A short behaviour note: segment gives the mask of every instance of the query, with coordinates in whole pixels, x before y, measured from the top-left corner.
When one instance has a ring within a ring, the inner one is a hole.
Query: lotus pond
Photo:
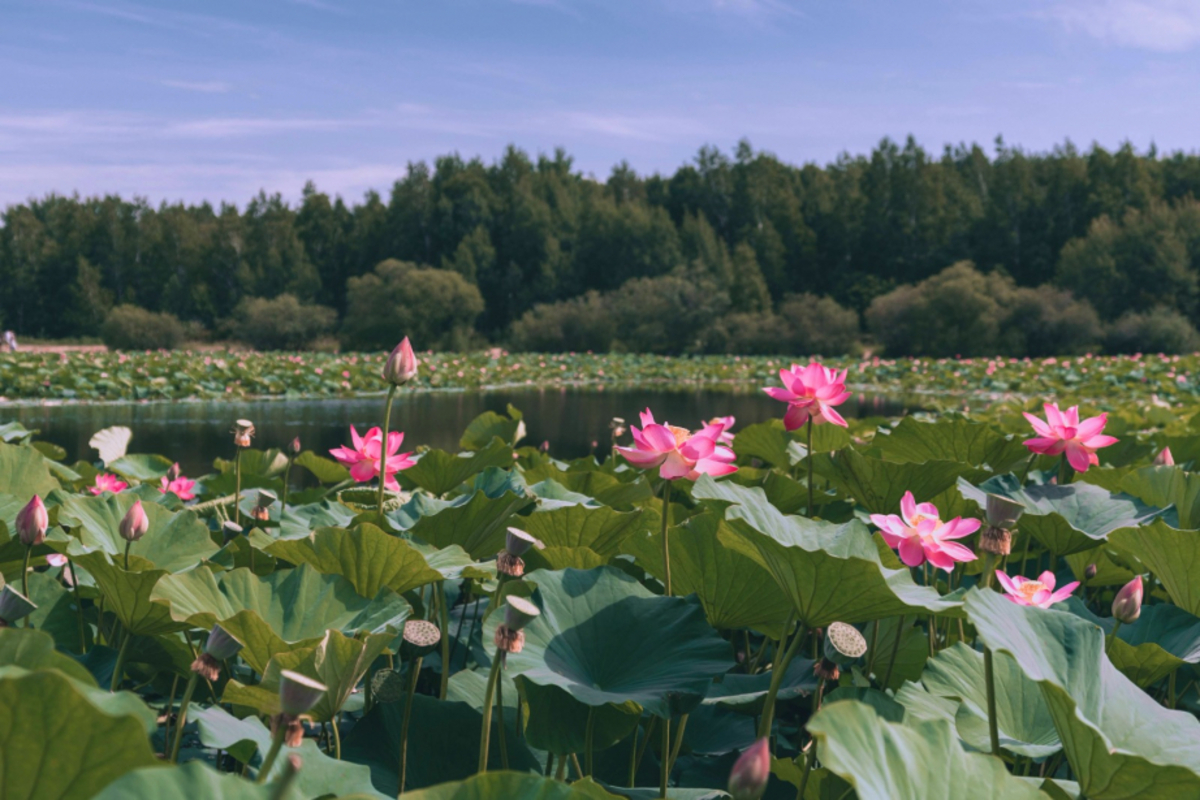
[[[639,433],[604,428],[600,446],[576,457],[527,435],[548,411],[488,407],[451,437],[413,429],[404,388],[389,423],[422,447],[400,455],[383,432],[344,431],[336,460],[327,441],[292,446],[288,429],[234,422],[258,409],[237,406],[208,433],[218,457],[201,463],[139,431],[139,421],[56,444],[9,418],[0,454],[0,798],[226,798],[409,797],[419,800],[674,798],[970,798],[1200,798],[1200,486],[1200,406],[1191,395],[1192,361],[1158,357],[1047,363],[879,362],[860,371],[892,390],[948,389],[964,378],[991,393],[986,409],[871,418],[785,430],[782,403],[759,422],[676,432],[621,409]],[[189,369],[174,355],[132,356],[130,384],[121,383],[114,356],[100,356],[118,397],[146,385],[201,398],[194,374],[152,383],[136,369]],[[1080,397],[1088,409],[1112,409],[1105,423],[1050,418],[1047,436],[1022,415],[1039,389],[1046,400]],[[545,361],[582,371],[656,363],[676,382],[715,361],[577,356]],[[736,394],[709,394],[686,410],[682,425],[741,411]],[[766,362],[725,360],[739,382],[779,386]],[[382,396],[373,405],[343,420],[371,423],[384,416]],[[379,389],[379,359],[369,358],[359,388]],[[1018,370],[1003,389],[982,382]]]

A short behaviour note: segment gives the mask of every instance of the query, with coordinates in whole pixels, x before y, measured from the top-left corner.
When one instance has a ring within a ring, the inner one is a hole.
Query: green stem
[[[410,666],[410,677],[407,689],[401,732],[400,751],[400,775],[398,796],[404,792],[406,783],[407,761],[407,745],[412,706],[419,677],[422,662],[423,658],[419,657]]]
[[[584,761],[585,775],[591,776],[593,770],[593,746],[594,740],[595,706],[589,706],[585,730]]]
[[[659,722],[657,717],[651,716],[646,728],[645,734],[642,743],[638,748],[637,759],[634,771],[635,775],[639,769],[651,739],[655,725]]]
[[[990,648],[984,647],[985,678],[989,736],[992,755],[999,757],[1001,753],[1000,749],[998,731],[998,724],[996,712],[996,698],[993,659],[993,654]]]
[[[340,717],[340,712],[333,716],[331,723],[331,727],[334,743],[334,756],[336,760],[341,761],[341,745],[339,725]]]
[[[664,480],[662,495],[662,539],[664,566],[664,577],[665,595],[669,597],[672,593],[668,531],[669,519],[669,503],[671,488],[671,480]]]
[[[165,718],[164,725],[164,748],[163,755],[164,759],[170,758],[172,737],[171,736],[171,723],[172,711],[178,686],[179,677],[177,673],[173,678],[173,682],[167,704],[165,705],[164,714]]]
[[[629,774],[628,785],[631,789],[635,787],[636,783],[636,771],[638,760],[638,737],[640,724],[634,726],[632,737],[630,753]]]
[[[393,383],[389,388],[382,428],[382,434],[379,473],[378,506],[379,514],[383,515],[386,477],[387,443],[389,434],[390,420],[393,402],[397,387]]]
[[[565,780],[566,776],[566,771],[567,757],[566,754],[559,756],[557,767],[555,771],[555,780],[560,782]]]
[[[880,620],[874,620],[870,647],[868,651],[868,661],[866,671],[868,677],[873,675],[877,645],[878,641],[880,625]]]
[[[279,719],[271,746],[260,767],[256,782],[259,783],[265,783],[281,748],[287,731],[287,724],[283,719]]]
[[[127,541],[125,546],[124,555],[124,567],[125,571],[129,571],[129,558],[132,541]]]
[[[237,446],[235,456],[235,491],[234,502],[235,516],[234,523],[241,527],[240,514],[241,487],[242,485],[242,467],[241,458],[242,448]]]
[[[286,468],[281,499],[281,507],[280,518],[282,523],[282,515],[287,505],[290,482],[290,474],[294,458],[293,456],[289,455]]]
[[[1176,678],[1177,670],[1175,670],[1170,673],[1168,680],[1168,707],[1173,710],[1176,708]]]
[[[110,691],[115,692],[121,684],[123,677],[123,673],[129,645],[134,635],[130,631],[126,630],[119,651],[112,679]]]
[[[439,692],[439,699],[446,700],[448,688],[448,679],[451,671],[449,651],[450,647],[449,636],[449,612],[445,589],[444,581],[439,581],[436,585],[438,601],[438,608],[441,631],[440,652],[442,663]],[[497,659],[501,655],[497,653]]]
[[[1068,464],[1065,453],[1060,458],[1060,462],[1058,472],[1058,485],[1063,486],[1067,485],[1069,479],[1068,476]]]
[[[812,764],[815,759],[815,743],[813,753],[804,752],[803,755],[805,760],[797,795],[797,800],[803,800],[805,791],[811,770]]]
[[[491,721],[495,687],[500,675],[500,665],[502,653],[498,651],[494,656],[490,670],[484,698],[480,748],[477,772],[482,773],[486,771],[490,738]]]
[[[509,770],[508,754],[502,692],[503,688],[502,675],[497,678],[496,687],[496,713],[498,717],[498,734],[501,756],[501,765],[503,770]]]
[[[87,654],[87,645],[86,626],[79,586],[79,577],[72,562],[68,559],[67,567],[70,571],[71,578],[77,609],[80,632],[80,650],[81,654]]]
[[[759,738],[769,737],[772,729],[776,698],[784,675],[791,661],[797,652],[804,637],[798,632],[781,658],[772,668],[772,677],[769,689],[764,705],[762,718],[759,731]]]
[[[680,752],[689,716],[688,714],[682,714],[675,736],[675,742],[672,748],[670,759],[668,765],[668,773],[672,770]]]
[[[22,576],[22,592],[26,599],[29,599],[28,580],[32,548],[32,545],[27,545],[21,576]],[[30,622],[27,616],[24,621],[24,627],[30,627]]]
[[[669,755],[671,743],[670,736],[670,717],[664,717],[663,722],[661,740],[660,792],[663,799],[667,798],[667,790],[669,779]]]
[[[891,675],[896,661],[903,632],[904,619],[904,615],[901,615],[898,620],[891,653],[886,671],[880,688],[885,691],[889,684]]]
[[[181,701],[179,713],[177,719],[175,736],[171,751],[170,759],[171,763],[177,763],[181,746],[188,708],[198,682],[199,674],[193,671],[190,676]]]
[[[811,519],[814,515],[813,500],[813,458],[812,445],[813,423],[811,415],[806,423],[807,443],[807,464],[808,478],[807,482],[808,502],[806,510],[806,516]]]

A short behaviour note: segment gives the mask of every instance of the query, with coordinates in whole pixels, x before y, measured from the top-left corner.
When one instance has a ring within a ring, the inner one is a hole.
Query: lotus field
[[[714,407],[709,420],[664,420],[641,408],[616,421],[605,459],[556,460],[552,448],[524,446],[520,410],[480,415],[462,435],[459,452],[408,448],[389,420],[394,398],[456,368],[451,357],[417,359],[405,340],[388,358],[343,358],[352,388],[385,388],[377,428],[347,431],[344,447],[316,453],[294,442],[262,442],[251,420],[231,420],[227,454],[205,475],[181,475],[174,454],[136,453],[136,431],[114,427],[95,433],[92,460],[69,463],[63,450],[10,425],[0,446],[0,798],[411,798],[415,800],[606,800],[610,798],[780,798],[877,800],[1200,798],[1200,475],[1200,405],[1193,400],[1194,358],[1086,359],[1064,362],[866,362],[833,366],[725,359],[722,367],[779,400],[777,420],[743,427]],[[71,356],[106,366],[104,379],[74,377],[75,396],[190,396],[229,385],[170,365],[179,356]],[[848,421],[838,412],[854,384],[877,379],[894,387],[991,392],[986,411]],[[5,392],[64,397],[54,358],[23,356],[4,364]],[[620,357],[504,357],[522,369],[608,372]],[[243,370],[271,388],[284,360],[247,357]],[[717,362],[626,358],[670,371],[716,369]],[[469,357],[460,374],[497,360]],[[330,356],[293,367],[306,375]]]

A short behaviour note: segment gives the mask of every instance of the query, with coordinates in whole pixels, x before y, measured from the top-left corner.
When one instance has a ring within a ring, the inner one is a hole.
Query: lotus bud
[[[404,625],[402,637],[401,654],[402,658],[409,660],[422,657],[432,652],[441,641],[441,632],[437,625],[427,620],[407,620]]]
[[[191,670],[209,681],[215,681],[219,678],[221,662],[236,655],[243,648],[241,644],[226,632],[218,625],[213,628],[206,642],[204,652],[199,655],[191,665]]]
[[[382,376],[385,381],[395,386],[401,386],[409,382],[416,376],[418,369],[418,363],[409,339],[405,337],[390,354],[382,370]]]
[[[232,520],[226,520],[223,524],[222,528],[225,542],[228,542],[240,535],[244,532],[244,528]]]
[[[508,653],[520,653],[524,646],[525,635],[522,629],[540,615],[540,611],[536,605],[527,599],[516,596],[510,596],[506,599],[505,622],[497,627],[494,637],[494,643],[503,663]]]
[[[135,542],[141,539],[149,529],[149,520],[140,500],[137,500],[129,509],[120,523],[119,528],[120,535],[128,542]]]
[[[44,543],[49,523],[48,513],[43,502],[39,496],[34,495],[28,503],[18,512],[15,522],[20,541],[28,548]]]
[[[1084,574],[1085,580],[1090,581],[1096,577],[1098,569],[1096,563],[1091,563],[1086,566]]]
[[[5,585],[0,592],[0,627],[8,627],[27,616],[37,609],[36,605],[9,585]]]
[[[242,448],[250,447],[252,438],[256,432],[253,422],[243,419],[236,420],[233,431],[235,446]]]
[[[734,800],[759,800],[765,792],[770,774],[771,759],[767,738],[761,738],[740,755],[732,768],[728,785],[728,792]]]
[[[284,669],[280,674],[279,695],[283,713],[292,717],[297,717],[308,711],[319,702],[328,690],[325,685],[300,673]]]
[[[1112,616],[1122,624],[1131,624],[1139,618],[1143,599],[1143,586],[1142,577],[1138,575],[1119,590],[1113,602],[1112,609]]]
[[[296,437],[288,444],[288,451],[290,455],[294,457],[299,455],[302,452],[301,441],[300,437]]]
[[[167,470],[166,476],[169,484],[179,479],[181,472],[180,465],[176,462]]]
[[[985,505],[985,516],[988,524],[981,533],[979,548],[982,552],[989,553],[1002,557],[1010,554],[1012,545],[1012,530],[1023,511],[1023,505],[1008,498],[989,493]]]
[[[1155,457],[1153,461],[1153,466],[1174,466],[1175,462],[1173,455],[1169,447],[1164,447]]]

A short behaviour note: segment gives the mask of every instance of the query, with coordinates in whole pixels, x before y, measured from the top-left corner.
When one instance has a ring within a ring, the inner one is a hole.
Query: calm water
[[[18,406],[0,410],[0,422],[19,421],[28,428],[41,430],[40,437],[68,449],[69,464],[78,459],[93,461],[98,455],[87,443],[96,431],[112,425],[127,425],[134,433],[129,452],[158,453],[179,461],[186,475],[209,473],[214,457],[229,457],[232,449],[231,424],[237,418],[251,419],[257,427],[255,447],[281,447],[299,435],[305,448],[322,453],[349,441],[348,426],[356,425],[361,433],[379,422],[384,400],[380,397],[359,399],[238,401],[38,406]],[[614,415],[636,422],[638,412],[650,406],[658,418],[692,428],[715,415],[736,415],[738,428],[782,415],[783,405],[759,393],[734,393],[710,390],[681,392],[661,390],[533,389],[489,392],[399,393],[396,399],[392,426],[405,432],[405,449],[424,444],[455,451],[462,432],[472,419],[488,409],[503,413],[509,402],[524,413],[528,435],[522,443],[536,445],[548,440],[553,455],[564,459],[587,455],[595,440],[605,445],[609,436],[609,424]],[[904,413],[907,407],[898,401],[876,396],[855,395],[840,409],[844,416],[891,416]]]

